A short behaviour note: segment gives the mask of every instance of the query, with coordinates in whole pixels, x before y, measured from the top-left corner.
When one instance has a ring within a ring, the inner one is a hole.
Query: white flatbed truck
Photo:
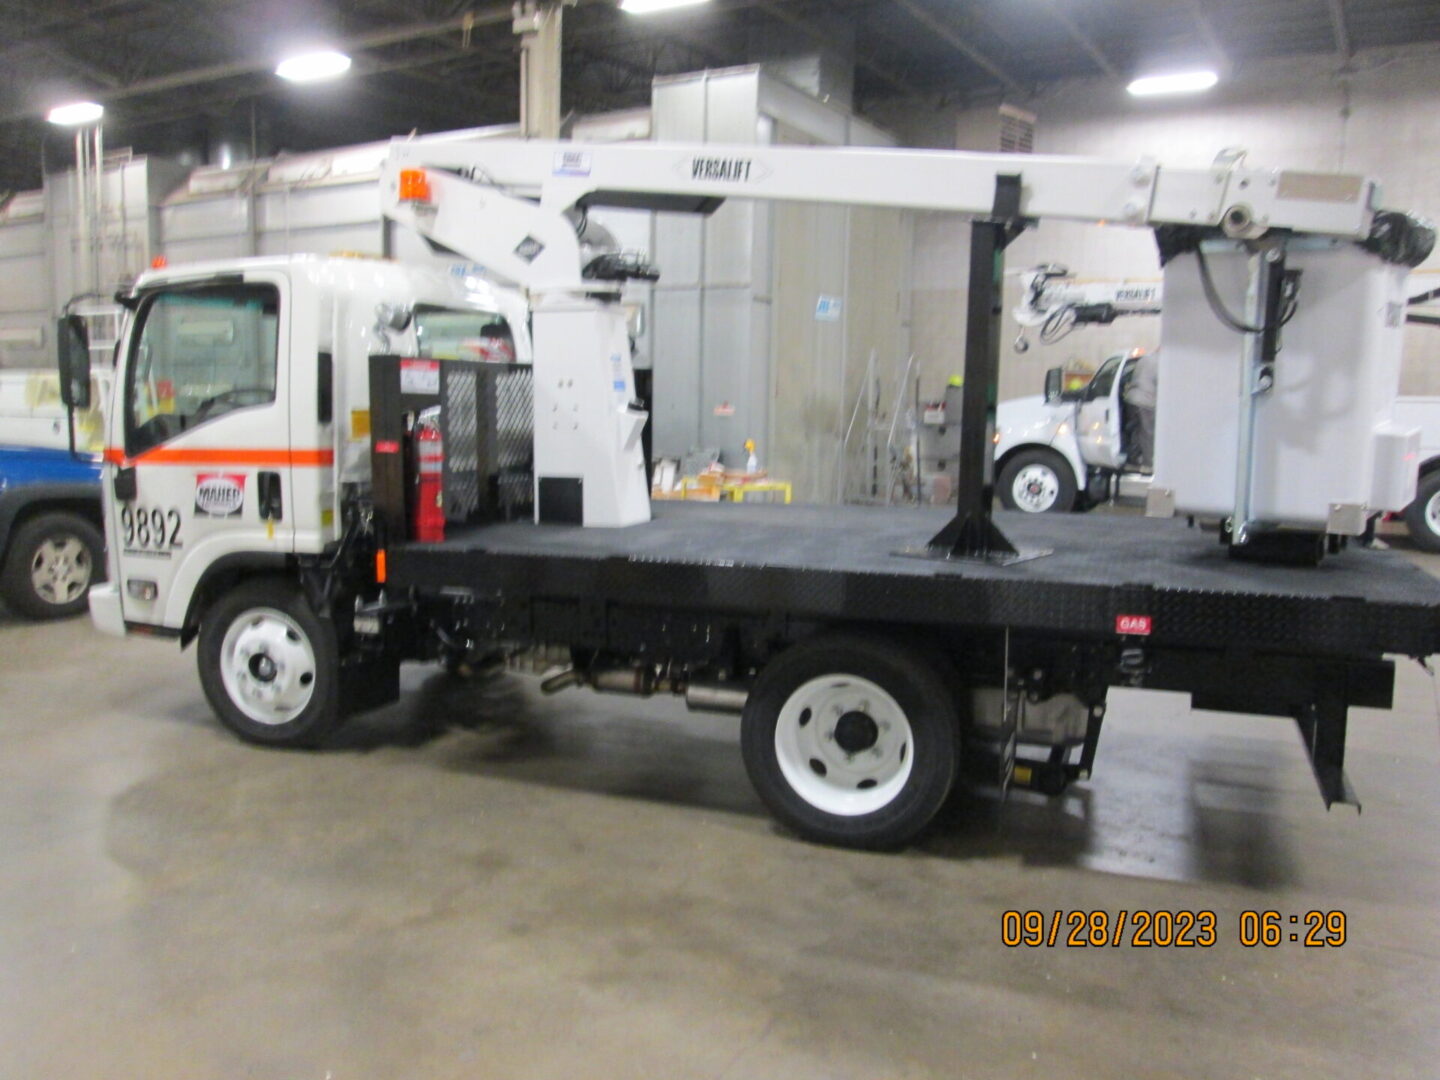
[[[1226,545],[1174,518],[1139,522],[990,513],[989,455],[1003,246],[1029,218],[1045,213],[1156,225],[1201,221],[1174,261],[1194,263],[1198,244],[1214,242],[1251,290],[1254,333],[1226,339],[1225,365],[1264,372],[1277,313],[1285,246],[1359,275],[1356,310],[1308,309],[1302,287],[1296,317],[1361,320],[1378,335],[1386,312],[1357,309],[1403,284],[1403,259],[1379,237],[1372,187],[1358,177],[1323,183],[1262,172],[1193,175],[1137,164],[952,154],[698,146],[397,143],[383,185],[389,214],[523,290],[523,294],[384,262],[293,258],[175,267],[143,276],[123,299],[134,310],[120,349],[104,467],[110,581],[90,593],[99,628],[196,642],[201,683],[220,720],[244,739],[273,746],[320,745],[349,713],[395,697],[401,662],[563,652],[569,662],[546,682],[629,694],[676,693],[698,708],[739,712],[744,763],[761,797],[780,820],[809,839],[871,848],[899,845],[926,827],[964,770],[1053,793],[1092,771],[1110,685],[1186,691],[1196,706],[1293,718],[1326,802],[1354,800],[1342,771],[1349,708],[1390,706],[1394,654],[1423,658],[1440,650],[1440,584],[1393,554],[1344,544],[1365,527],[1348,515],[1271,519],[1263,485],[1237,494]],[[959,512],[842,507],[649,505],[619,282],[651,271],[576,228],[588,204],[706,212],[727,195],[947,207],[976,214]],[[1366,461],[1377,498],[1408,501],[1386,469],[1407,444],[1378,412],[1342,429]],[[425,416],[440,407],[446,536],[414,539],[425,502]],[[1318,534],[1331,554],[1318,566],[1274,565],[1229,557],[1283,525],[1296,535]],[[61,357],[68,399],[83,405],[83,342],[68,337]],[[1273,448],[1263,417],[1236,454],[1263,469]],[[514,362],[475,361],[466,344],[498,336],[512,342]],[[1203,353],[1208,331],[1197,309],[1187,331]],[[1235,195],[1253,184],[1266,202]]]

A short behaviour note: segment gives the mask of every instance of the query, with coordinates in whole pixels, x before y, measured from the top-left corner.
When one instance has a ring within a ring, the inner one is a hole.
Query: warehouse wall
[[[1185,99],[1133,99],[1116,84],[1089,80],[1062,84],[1021,105],[1037,114],[1035,152],[1126,158],[1149,155],[1173,165],[1207,166],[1222,148],[1247,147],[1252,164],[1369,173],[1383,180],[1386,205],[1440,218],[1440,48],[1426,47],[1365,53],[1352,60],[1352,73],[1340,75],[1335,57],[1301,57],[1241,70],[1209,94]],[[949,216],[928,214],[916,227],[913,343],[923,362],[927,388],[939,386],[957,363],[964,327],[964,283],[968,237],[963,223]],[[1041,262],[1061,262],[1086,278],[1158,278],[1158,264],[1149,232],[1046,221],[1011,245],[1007,263],[1013,272]],[[1045,369],[1071,359],[1094,364],[1123,347],[1154,345],[1159,335],[1155,319],[1135,319],[1076,333],[1052,347],[1033,346],[1023,357],[1008,352],[1002,363],[1001,398],[1038,392]],[[975,130],[975,111],[938,110],[885,117],[911,145],[956,147],[956,131]],[[1440,330],[1410,327],[1402,391],[1440,395]],[[1414,293],[1440,286],[1440,258],[1433,257],[1414,277]],[[1011,280],[1006,307],[1013,305],[1019,289]],[[1006,318],[1007,341],[1019,328]]]
[[[694,447],[719,448],[727,466],[743,467],[745,439],[757,440],[761,462],[772,475],[792,482],[797,500],[834,502],[858,475],[861,439],[844,449],[844,431],[872,348],[887,374],[908,353],[908,322],[904,291],[909,248],[908,215],[840,207],[730,199],[710,218],[656,214],[654,252],[663,275],[653,290],[653,327],[649,343],[655,372],[655,451],[677,456]],[[656,139],[791,145],[894,145],[890,135],[751,66],[658,80],[653,97]]]

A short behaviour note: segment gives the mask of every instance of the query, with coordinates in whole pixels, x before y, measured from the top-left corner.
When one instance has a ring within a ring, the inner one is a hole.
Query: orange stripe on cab
[[[106,448],[103,459],[108,463],[122,465],[254,466],[318,467],[334,465],[334,450],[329,448],[302,450],[251,448],[176,448],[158,447],[142,453],[133,459],[127,458],[120,448]]]

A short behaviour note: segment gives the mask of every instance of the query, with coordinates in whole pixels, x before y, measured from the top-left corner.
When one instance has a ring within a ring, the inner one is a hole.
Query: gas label
[[[1146,615],[1117,615],[1115,625],[1116,633],[1122,635],[1147,636],[1151,634],[1152,626],[1151,616]]]

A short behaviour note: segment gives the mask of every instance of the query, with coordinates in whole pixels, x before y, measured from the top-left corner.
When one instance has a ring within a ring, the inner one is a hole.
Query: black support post
[[[1021,175],[998,175],[991,216],[972,223],[960,428],[960,445],[956,479],[957,515],[923,547],[897,553],[940,559],[965,558],[1008,563],[1049,553],[1046,551],[1019,551],[993,522],[991,509],[994,495],[994,440],[1003,302],[1004,250],[1026,227],[1020,213]]]
[[[1342,669],[1319,679],[1314,701],[1299,710],[1296,715],[1297,724],[1326,808],[1338,802],[1359,808],[1359,802],[1344,773],[1344,754],[1346,741],[1349,697],[1344,670]]]

